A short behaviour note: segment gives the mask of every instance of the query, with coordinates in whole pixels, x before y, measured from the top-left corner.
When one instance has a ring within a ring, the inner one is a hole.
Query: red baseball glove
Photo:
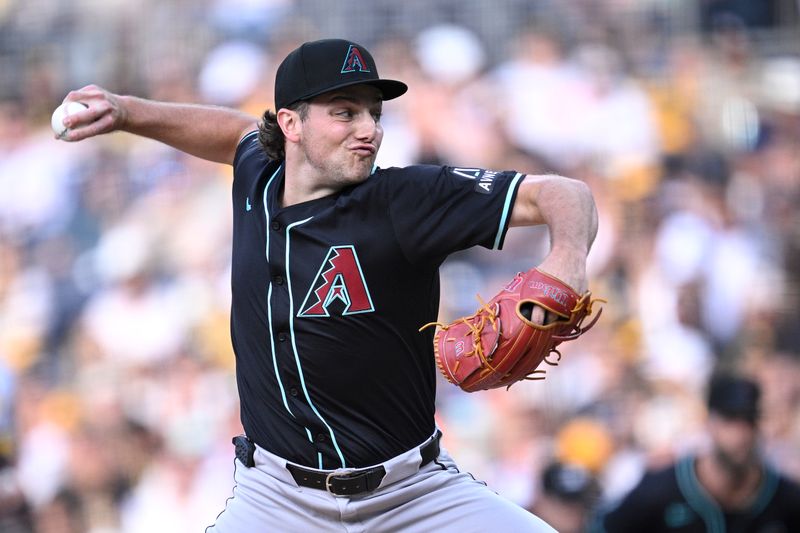
[[[588,325],[582,326],[584,319],[592,313],[593,300],[588,290],[582,296],[558,279],[534,268],[524,273],[520,273],[487,303],[482,305],[475,314],[459,319],[448,325],[436,324],[441,327],[434,337],[434,347],[437,364],[444,376],[467,392],[510,386],[518,381],[526,379],[544,379],[545,370],[536,370],[542,361],[555,366],[562,356],[556,348],[561,342],[575,339],[592,327],[601,314],[602,308]],[[542,325],[534,324],[530,319],[534,305],[540,306],[557,317],[555,321]],[[559,357],[554,362],[548,359],[552,352]]]

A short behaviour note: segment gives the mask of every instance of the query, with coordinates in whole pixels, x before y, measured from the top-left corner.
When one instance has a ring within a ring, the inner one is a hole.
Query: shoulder
[[[433,165],[412,165],[404,167],[400,167],[376,168],[371,178],[385,178],[399,180],[435,179],[442,176],[446,170],[446,167]]]
[[[421,164],[402,167],[377,168],[372,177],[387,178],[387,185],[401,186],[414,185],[436,188],[468,191],[473,189],[477,192],[489,195],[495,188],[495,183],[503,183],[507,185],[496,188],[505,190],[506,186],[518,182],[523,175],[515,171],[498,171],[475,167],[459,167]]]
[[[776,486],[776,491],[777,497],[788,502],[800,503],[800,484],[798,481],[787,476],[772,467],[767,468],[768,475],[774,478]]]
[[[253,130],[243,136],[236,148],[233,164],[235,170],[242,166],[243,163],[247,162],[259,164],[266,164],[268,159],[260,144],[257,130]]]
[[[679,492],[677,477],[682,465],[693,462],[692,458],[684,458],[673,464],[649,469],[644,473],[639,481],[628,494],[626,499],[635,501],[640,504],[645,501],[655,504],[665,499],[669,499]]]
[[[659,531],[657,517],[661,516],[664,508],[672,502],[681,499],[675,480],[675,464],[663,467],[647,470],[635,486],[622,496],[599,506],[595,511],[589,531],[594,532],[608,532],[615,531],[626,532],[643,531],[646,524],[650,531]]]
[[[237,147],[233,163],[233,178],[234,184],[251,184],[266,172],[274,172],[284,162],[278,161],[270,160],[264,151],[258,138],[258,132],[254,130],[243,137]]]
[[[435,185],[442,175],[444,167],[429,165],[413,165],[405,167],[376,168],[368,179],[355,187],[362,193],[373,193],[394,195],[407,192],[412,193]]]
[[[800,531],[800,492],[800,485],[796,479],[792,479],[781,472],[773,465],[765,464],[765,477],[755,501],[750,510],[752,515],[775,516],[780,516],[789,531]]]
[[[646,472],[639,485],[646,487],[648,491],[654,494],[675,492],[677,488],[677,482],[678,472],[682,469],[686,468],[693,469],[694,458],[690,457],[686,457],[670,465],[654,468]]]

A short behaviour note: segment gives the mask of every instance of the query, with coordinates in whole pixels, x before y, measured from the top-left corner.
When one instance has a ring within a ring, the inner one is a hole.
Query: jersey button
[[[316,441],[319,443],[324,443],[326,440],[326,435],[321,433],[316,436]]]
[[[298,394],[298,390],[295,388],[291,388],[290,391],[290,395],[294,397],[296,397]]]
[[[278,335],[278,339],[280,342],[284,342],[288,339],[288,335],[284,332],[280,332]]]
[[[272,230],[276,231],[280,230],[281,226],[279,222],[275,220],[273,220],[270,226]]]
[[[284,284],[284,279],[282,276],[278,275],[279,276],[275,276],[274,281],[275,284],[280,286]]]

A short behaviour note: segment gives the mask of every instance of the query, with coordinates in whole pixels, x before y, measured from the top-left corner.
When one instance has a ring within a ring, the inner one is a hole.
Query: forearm
[[[86,109],[65,117],[63,123],[69,130],[58,138],[72,142],[115,131],[124,131],[157,140],[197,157],[218,162],[232,164],[238,142],[244,134],[257,128],[257,119],[237,110],[214,106],[158,102],[131,96],[119,96],[95,85],[90,85],[68,93],[65,101],[75,101],[83,103]]]
[[[520,186],[511,219],[511,226],[547,224],[550,232],[552,249],[566,248],[587,255],[596,235],[598,220],[595,203],[590,189],[584,182],[559,176],[551,175],[534,176],[528,175]]]
[[[212,161],[231,164],[235,153],[236,147],[243,134],[258,127],[254,117],[232,109],[213,106],[157,102],[130,96],[122,96],[120,100],[123,117],[119,129],[127,132],[157,140],[189,154]]]
[[[570,272],[569,279],[563,279],[569,284],[583,285],[586,259],[598,229],[598,216],[593,196],[588,186],[580,181],[553,175],[534,176],[528,175],[520,186],[511,219],[511,226],[520,226],[546,224],[549,230],[551,242],[550,251],[545,263],[555,271]]]

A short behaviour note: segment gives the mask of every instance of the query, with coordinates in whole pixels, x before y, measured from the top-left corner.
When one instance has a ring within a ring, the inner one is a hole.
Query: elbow
[[[595,220],[595,224],[596,226],[597,213],[597,209],[595,200],[594,195],[590,186],[586,182],[578,180],[571,180],[577,183],[575,185],[579,192],[578,193],[586,204],[588,206],[589,206]]]
[[[573,201],[572,203],[579,212],[584,214],[586,219],[588,243],[589,247],[593,242],[598,229],[598,214],[596,204],[593,193],[589,185],[583,181],[571,178],[561,178],[567,181],[568,187],[572,189]]]
[[[597,213],[593,194],[589,186],[583,181],[556,175],[527,175],[520,187],[512,215],[512,225],[517,226],[544,224],[553,225],[557,223],[557,219],[567,220],[571,225],[575,224],[583,226],[592,240],[597,228]]]
[[[564,208],[577,213],[583,213],[593,220],[592,225],[597,226],[597,211],[593,193],[589,185],[584,181],[558,175],[547,175],[542,187],[534,201],[546,203],[560,207],[556,210],[545,209],[546,212],[555,213],[562,212]]]
[[[570,190],[572,195],[584,202],[595,203],[591,189],[587,183],[578,179],[554,175],[551,178],[559,187]]]
[[[597,235],[599,224],[599,220],[597,208],[593,193],[589,185],[582,181],[576,180],[572,180],[579,196],[579,202],[580,208],[586,214],[587,222],[586,239],[587,237],[587,252],[591,247]]]

